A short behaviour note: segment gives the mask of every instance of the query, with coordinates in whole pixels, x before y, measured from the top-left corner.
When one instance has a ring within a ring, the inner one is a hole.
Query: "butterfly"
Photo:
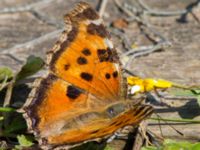
[[[42,79],[37,79],[34,83],[33,88],[26,103],[23,108],[25,112],[24,115],[28,125],[29,131],[34,133],[39,142],[40,146],[45,149],[58,148],[67,149],[91,141],[100,141],[108,138],[127,126],[136,126],[144,119],[151,115],[153,111],[153,106],[141,104],[141,100],[131,100],[126,97],[126,83],[122,75],[121,64],[115,48],[111,42],[110,35],[103,24],[102,20],[94,9],[88,4],[84,2],[79,2],[71,12],[64,16],[64,20],[66,24],[65,31],[61,34],[60,38],[53,48],[47,53],[48,74]]]

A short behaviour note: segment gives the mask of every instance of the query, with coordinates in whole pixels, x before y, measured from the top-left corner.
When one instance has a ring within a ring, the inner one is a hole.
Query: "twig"
[[[122,42],[125,47],[123,47],[127,50],[129,50],[131,47],[131,43],[129,39],[126,35],[127,34],[124,34],[123,30],[120,30],[116,28],[110,27],[112,33],[119,37],[122,41]]]
[[[142,145],[144,144],[144,140],[146,139],[146,141],[149,141],[148,137],[146,136],[147,128],[147,121],[143,121],[140,123],[135,136],[134,139],[134,144],[132,150],[141,150]]]
[[[122,68],[124,72],[125,72],[132,76],[137,76],[134,71],[133,73],[132,71],[125,68]]]
[[[147,5],[142,1],[144,0],[137,0],[139,4],[140,4],[143,9],[145,9],[144,12],[145,14],[157,16],[168,16],[181,15],[187,12],[186,8],[185,10],[171,11],[160,11],[162,10],[157,11],[152,9]]]
[[[26,79],[26,78],[15,83],[15,85],[25,84],[29,83],[33,83],[35,80],[36,79],[37,79],[41,76],[34,76],[36,77],[31,77]],[[0,91],[5,88],[8,87],[10,86],[8,85],[12,84],[12,82],[13,81],[8,82],[0,84]]]
[[[200,18],[196,16],[196,13],[195,15],[192,11],[191,14],[194,19],[194,21],[195,19],[197,23],[200,24]],[[200,7],[200,6],[199,5],[199,7]]]
[[[123,57],[129,55],[134,55],[138,53],[143,53],[149,50],[150,49],[151,49],[156,46],[152,45],[149,45],[151,46],[142,46],[137,48],[133,48],[127,52],[123,53],[122,56]]]
[[[41,5],[46,5],[46,4],[51,2],[52,1],[54,0],[43,0],[41,1],[40,1],[30,4],[24,6],[14,7],[8,8],[4,8],[0,10],[0,14],[7,13],[12,13],[19,12],[28,11],[36,7],[38,7],[36,8],[43,6]]]
[[[166,43],[165,45],[170,46],[172,45],[171,42],[170,42],[160,33],[151,27],[152,26],[147,23],[145,23],[144,26],[141,26],[141,29],[145,30],[148,29],[153,35],[154,33],[154,36],[158,37],[158,39],[154,38],[151,38],[149,34],[148,33],[149,39],[150,37],[153,41],[158,42],[163,42],[163,44]],[[144,27],[145,25],[145,29]]]
[[[153,132],[149,130],[147,130],[147,134],[150,136],[152,136],[150,137],[155,139],[156,137],[157,141],[159,138],[160,141],[164,141],[164,137],[163,139],[162,134],[161,136],[156,134],[156,133]],[[154,143],[155,145],[155,142]]]
[[[115,3],[117,7],[121,10],[127,15],[129,16],[128,20],[129,22],[132,21],[138,21],[136,22],[140,23],[144,25],[148,23],[146,22],[145,22],[138,16],[141,16],[143,13],[143,11],[140,11],[136,9],[138,8],[134,8],[133,6],[130,6],[135,9],[131,9],[135,11],[131,12],[133,11],[129,11],[129,9],[123,7],[130,7],[129,5],[125,3],[124,6],[120,4],[118,0],[114,0],[117,1]]]
[[[17,82],[16,81],[16,85],[23,84],[32,83],[41,76],[34,76],[36,77],[32,77],[26,78]]]
[[[19,64],[23,64],[23,61],[19,59],[19,58],[15,56],[11,53],[6,53],[8,54],[4,54],[6,55],[12,59],[17,63]]]
[[[52,1],[54,0],[44,0],[42,1],[41,1],[30,4],[24,6],[14,7],[9,8],[5,8],[1,10],[0,9],[0,14],[10,13],[23,12],[28,11],[33,14],[36,18],[50,25],[54,25],[55,27],[60,28],[61,26],[61,24],[55,21],[50,18],[49,18],[44,15],[41,14],[43,13],[40,13],[34,9],[37,8],[38,10],[38,8],[46,5]]]
[[[34,10],[30,10],[31,13],[39,20],[49,25],[52,25],[56,27],[57,28],[62,28],[62,24],[61,23],[56,21],[51,18],[46,16],[47,15],[43,15],[43,14],[39,12]]]
[[[108,0],[101,0],[101,3],[98,11],[100,16],[101,17],[102,17],[105,11],[107,4]]]
[[[157,121],[158,119],[160,124],[160,120],[164,122],[171,128],[180,135],[183,136],[184,136],[184,133],[180,132],[182,131],[179,131],[174,127],[167,122],[168,121],[170,121],[170,119],[167,120],[162,118],[159,114],[155,113],[157,116],[158,117]],[[152,118],[151,117],[151,119],[152,119]]]
[[[150,53],[154,52],[161,49],[166,45],[168,44],[166,43],[160,42],[162,43],[159,43],[155,45],[150,46],[146,49],[144,49],[144,46],[142,51],[140,51],[137,49],[132,49],[131,52],[127,52],[126,55],[128,54],[128,55],[134,52],[135,51],[134,55],[133,53],[131,57],[131,59],[130,57],[128,61],[124,66],[124,68],[127,69],[127,68],[130,64],[134,58],[141,56],[146,55]]]
[[[125,8],[121,6],[118,0],[115,0],[115,2],[118,8],[119,8],[124,12],[131,18],[127,19],[129,20],[129,22],[134,20],[138,22],[139,23],[141,23],[144,27],[142,27],[141,25],[141,27],[143,30],[145,26],[148,30],[149,30],[155,35],[159,37],[161,39],[157,40],[155,41],[157,42],[165,42],[167,41],[166,38],[163,37],[160,33],[153,29],[149,23],[142,18],[143,13],[141,12],[143,11],[138,11],[136,8],[134,9],[136,14],[137,14],[137,16],[133,14],[134,13],[130,11],[127,9],[123,9]]]
[[[4,100],[3,107],[6,107],[10,105],[11,98],[14,85],[15,81],[15,79],[13,79],[11,83],[10,81],[10,85],[9,83],[8,85],[5,98]]]
[[[171,44],[169,43],[162,43],[155,45],[143,46],[136,48],[134,48],[130,50],[129,51],[122,54],[121,57],[123,57],[129,55],[136,55],[137,58],[137,55],[144,54],[142,53],[146,54],[146,52],[148,52],[150,50],[154,50],[155,49],[156,50],[161,48],[165,48]]]
[[[183,14],[181,15],[179,19],[176,20],[181,23],[186,23],[187,21],[187,15],[190,14],[192,15],[194,19],[198,22],[199,21],[195,19],[197,19],[195,15],[194,17],[193,11],[192,11],[196,5],[198,7],[200,3],[200,1],[198,0],[195,1],[190,3],[186,8],[187,11]]]
[[[24,44],[19,44],[11,48],[2,50],[0,52],[1,56],[3,54],[12,54],[18,52],[20,52],[20,49],[28,48],[33,47],[38,44],[41,43],[42,43],[47,40],[51,38],[53,38],[57,36],[58,36],[58,34],[63,30],[61,29],[54,31],[50,33],[43,35],[30,41],[23,43]]]
[[[123,7],[122,6],[118,0],[114,0],[115,3],[117,7],[125,13],[130,17],[135,17],[135,16],[132,12],[127,9],[126,9]]]
[[[0,91],[6,87],[8,82],[7,83],[8,77],[9,76],[5,76],[4,80],[3,81],[0,85]]]

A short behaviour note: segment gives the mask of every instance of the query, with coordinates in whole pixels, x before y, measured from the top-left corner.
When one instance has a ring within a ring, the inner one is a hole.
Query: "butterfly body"
[[[65,149],[76,146],[89,141],[98,141],[112,136],[114,133],[123,128],[130,125],[135,126],[140,122],[151,114],[153,110],[151,106],[141,104],[139,100],[130,100],[125,97],[126,93],[124,81],[121,71],[119,59],[116,51],[110,39],[110,36],[98,15],[87,3],[81,2],[75,7],[75,9],[65,16],[66,29],[62,34],[59,40],[50,52],[48,53],[47,62],[49,69],[47,75],[44,79],[40,79],[34,82],[36,87],[32,91],[27,102],[24,107],[25,113],[25,117],[28,123],[29,130],[32,131],[39,140],[41,145],[48,149],[55,147],[65,147]]]

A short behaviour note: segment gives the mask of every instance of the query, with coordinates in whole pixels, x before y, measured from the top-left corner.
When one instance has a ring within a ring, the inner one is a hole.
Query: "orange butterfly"
[[[63,147],[61,149],[66,149],[91,141],[97,141],[108,138],[121,129],[129,125],[134,126],[138,125],[141,121],[149,116],[153,112],[153,108],[148,105],[144,105],[137,101],[126,99],[126,88],[122,85],[125,85],[122,75],[118,56],[114,47],[110,40],[110,36],[98,15],[87,3],[81,2],[75,7],[75,9],[65,16],[65,22],[67,26],[65,30],[62,34],[59,40],[53,48],[48,54],[47,64],[49,68],[48,74],[45,79],[36,80],[35,83],[36,88],[33,89],[24,107],[26,120],[29,128],[39,140],[41,147],[46,149]]]

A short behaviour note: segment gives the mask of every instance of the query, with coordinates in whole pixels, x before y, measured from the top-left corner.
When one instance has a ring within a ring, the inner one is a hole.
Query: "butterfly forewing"
[[[87,4],[81,2],[81,5],[79,4],[76,9],[69,14],[65,16],[66,24],[72,26],[66,34],[66,36],[62,36],[62,42],[58,42],[58,46],[53,49],[53,53],[50,53],[50,68],[57,76],[66,81],[75,85],[80,88],[93,94],[97,97],[106,100],[115,101],[119,96],[121,86],[120,79],[121,73],[119,67],[119,61],[115,50],[110,40],[109,35],[97,13]]]

